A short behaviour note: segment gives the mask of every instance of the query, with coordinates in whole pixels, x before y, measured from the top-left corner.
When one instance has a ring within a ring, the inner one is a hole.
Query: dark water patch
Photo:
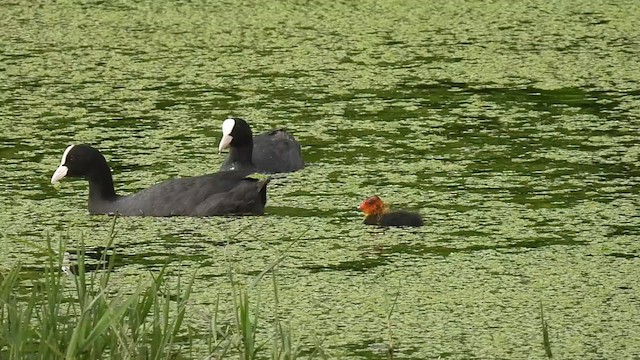
[[[308,270],[312,273],[316,273],[326,271],[336,271],[359,272],[363,272],[376,267],[384,265],[391,261],[391,259],[383,257],[378,257],[376,258],[369,258],[358,260],[349,261],[341,262],[337,264],[326,265],[322,265],[304,266],[300,268]]]
[[[380,266],[391,264],[398,259],[392,255],[408,255],[417,256],[432,255],[446,258],[453,254],[464,253],[469,253],[489,251],[500,251],[504,253],[519,252],[547,247],[564,246],[574,247],[586,244],[586,241],[570,239],[557,239],[543,238],[538,240],[519,241],[505,244],[477,244],[460,247],[437,246],[403,243],[389,246],[381,245],[377,245],[369,249],[374,255],[369,255],[365,258],[354,260],[344,261],[334,264],[305,266],[301,267],[308,270],[312,273],[331,271],[364,272]]]
[[[268,211],[270,214],[275,215],[282,217],[289,217],[293,216],[296,217],[300,216],[305,217],[333,217],[338,215],[335,210],[324,210],[318,209],[289,207],[283,206],[269,206]]]
[[[636,235],[640,234],[640,215],[635,217],[635,221],[631,220],[627,225],[623,225],[611,224],[609,226],[611,236],[630,235]]]
[[[228,273],[215,273],[207,272],[206,274],[202,274],[198,275],[198,279],[209,280],[213,280],[218,279],[222,280],[223,279],[228,279],[229,275]],[[203,266],[211,265],[211,263],[204,263]]]
[[[384,246],[378,248],[381,253],[386,254],[395,254],[426,255],[428,254],[446,257],[452,254],[458,253],[475,252],[480,252],[490,250],[513,250],[517,251],[552,246],[573,246],[582,245],[586,243],[585,241],[569,239],[558,239],[542,238],[537,240],[520,241],[506,244],[489,244],[485,245],[481,244],[459,247],[436,246],[409,244],[399,244],[386,247]]]
[[[622,102],[622,97],[633,93],[622,93],[599,90],[587,91],[582,88],[568,88],[548,90],[529,86],[525,87],[505,88],[496,84],[460,83],[441,81],[429,83],[423,83],[419,81],[409,82],[397,90],[409,99],[422,99],[427,102],[431,99],[446,99],[448,106],[457,107],[462,104],[469,102],[472,97],[478,95],[488,109],[493,108],[495,103],[508,107],[514,107],[522,111],[535,111],[541,114],[552,114],[561,113],[566,109],[581,109],[580,113],[599,115],[610,115]],[[443,102],[426,103],[433,106],[438,105],[443,108]],[[502,123],[494,117],[494,126]],[[553,122],[551,118],[547,118],[544,122],[549,123]],[[393,98],[398,98],[396,93]],[[452,98],[451,94],[456,94]]]
[[[609,256],[617,258],[630,259],[635,259],[640,258],[640,255],[638,254],[619,253],[610,253],[605,255],[605,256]]]

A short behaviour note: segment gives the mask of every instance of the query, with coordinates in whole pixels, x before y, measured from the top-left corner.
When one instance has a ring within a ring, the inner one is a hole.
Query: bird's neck
[[[253,166],[252,158],[253,144],[249,144],[241,146],[235,146],[230,149],[229,158],[232,164],[237,164],[242,165]]]
[[[89,201],[96,200],[114,200],[118,197],[115,192],[111,172],[108,166],[106,165],[98,168],[87,176],[89,183]]]

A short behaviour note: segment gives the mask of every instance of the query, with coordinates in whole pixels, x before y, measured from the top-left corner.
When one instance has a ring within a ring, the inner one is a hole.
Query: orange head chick
[[[366,216],[379,216],[383,214],[387,211],[387,206],[379,197],[374,195],[362,201],[358,207],[358,210],[362,211]]]
[[[358,205],[358,210],[362,211],[365,215],[364,224],[371,225],[377,225],[385,227],[392,226],[423,226],[423,221],[420,214],[402,210],[398,211],[388,211],[387,205],[377,196],[373,196],[366,199]]]

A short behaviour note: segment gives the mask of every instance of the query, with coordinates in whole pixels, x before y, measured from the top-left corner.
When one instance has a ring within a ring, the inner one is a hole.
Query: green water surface
[[[103,151],[112,167],[118,193],[131,193],[166,179],[215,172],[224,158],[217,153],[221,122],[229,115],[247,118],[256,133],[284,126],[300,140],[308,166],[302,171],[275,178],[269,186],[266,213],[263,217],[173,218],[122,218],[117,221],[117,277],[124,287],[134,287],[143,275],[169,262],[174,274],[198,273],[189,324],[204,330],[219,295],[223,314],[231,308],[228,269],[249,282],[294,242],[278,269],[280,312],[307,349],[320,340],[330,358],[372,359],[387,358],[389,327],[386,316],[398,296],[390,321],[397,359],[494,359],[545,358],[538,305],[543,302],[554,356],[559,359],[640,359],[640,1],[367,1],[180,1],[21,0],[0,2],[0,247],[0,272],[20,262],[36,272],[41,270],[42,251],[32,243],[43,244],[48,233],[56,240],[68,232],[71,250],[82,235],[95,250],[106,242],[111,219],[87,213],[87,182],[67,182],[58,190],[49,181],[67,144],[89,143]],[[363,198],[377,193],[394,207],[420,211],[428,225],[417,229],[381,229],[365,226],[355,207]],[[255,289],[267,317],[273,313],[273,290],[268,280]]]

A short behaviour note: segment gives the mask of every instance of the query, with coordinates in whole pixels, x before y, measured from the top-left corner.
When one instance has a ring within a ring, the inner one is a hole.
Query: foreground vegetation
[[[122,289],[111,279],[114,272],[114,219],[107,243],[97,264],[88,264],[83,239],[80,240],[73,265],[68,259],[63,240],[54,248],[51,240],[47,238],[43,269],[38,269],[35,280],[32,271],[25,271],[18,265],[6,273],[0,272],[0,359],[210,359],[237,358],[245,360],[263,358],[294,360],[302,355],[306,358],[327,358],[320,343],[304,347],[294,337],[290,328],[280,318],[278,311],[278,291],[277,268],[284,256],[277,258],[247,285],[239,285],[230,267],[228,275],[232,290],[233,314],[220,314],[217,300],[208,329],[195,329],[184,322],[187,311],[194,309],[189,301],[196,274],[184,281],[179,276],[174,286],[167,284],[167,265],[132,289]],[[274,313],[261,314],[259,303],[253,304],[249,296],[250,290],[267,277],[272,278],[275,303]],[[393,360],[396,350],[396,341],[393,334],[392,317],[397,301],[397,294],[387,313],[386,357]],[[541,302],[540,313],[543,345],[547,358],[552,358],[548,325]],[[261,317],[267,317],[274,320],[267,322],[261,321]],[[222,322],[221,318],[234,320]]]
[[[230,324],[219,325],[218,305],[213,315],[210,328],[202,331],[191,328],[184,321],[195,275],[171,288],[166,283],[167,266],[131,291],[120,290],[111,280],[114,268],[114,256],[106,256],[114,241],[115,217],[110,236],[102,255],[99,268],[91,272],[86,261],[84,242],[80,240],[74,264],[70,265],[66,259],[63,240],[54,248],[50,239],[47,239],[46,262],[41,276],[36,279],[25,279],[23,269],[18,265],[6,273],[0,273],[0,359],[23,359],[27,358],[46,359],[178,359],[194,357],[212,359],[235,357],[242,359],[268,358],[277,359],[295,359],[303,352],[277,314],[270,314],[274,321],[266,339],[258,327],[259,306],[251,307],[248,290],[266,276],[271,275],[277,302],[277,276],[274,270],[282,259],[277,259],[247,286],[237,285],[230,270],[229,279],[232,283],[235,321]],[[305,358],[325,358],[320,346],[305,351]],[[195,342],[201,345],[196,351]]]

